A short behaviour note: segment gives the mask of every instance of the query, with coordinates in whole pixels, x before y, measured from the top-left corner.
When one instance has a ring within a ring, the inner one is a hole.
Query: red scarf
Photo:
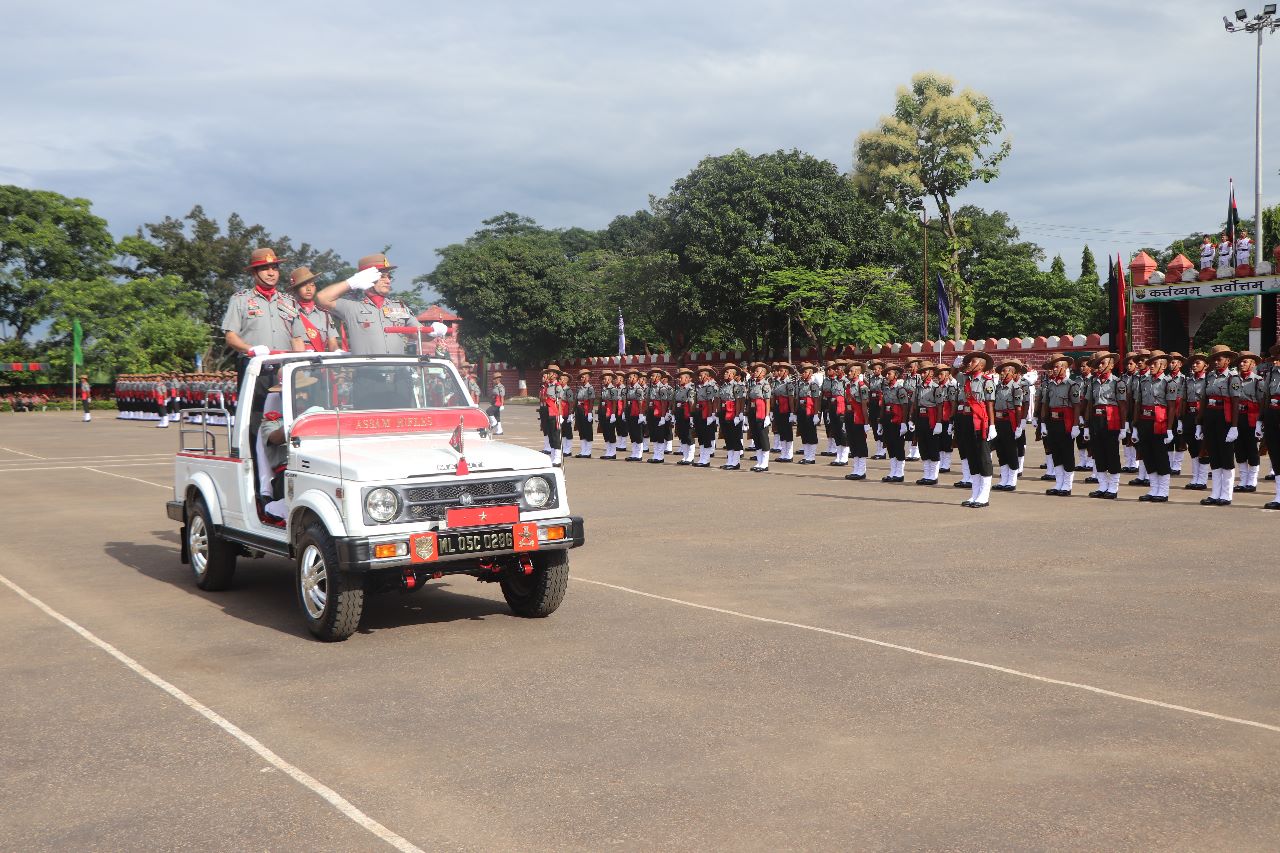
[[[384,303],[385,297],[379,294],[370,291],[367,295],[368,299],[377,307],[381,309]]]
[[[270,301],[277,291],[273,288],[268,289],[264,289],[261,283],[255,283],[255,291],[261,296],[269,301]]]
[[[306,301],[298,300],[298,304],[301,309],[310,312],[315,310],[315,304],[314,300],[310,301]]]

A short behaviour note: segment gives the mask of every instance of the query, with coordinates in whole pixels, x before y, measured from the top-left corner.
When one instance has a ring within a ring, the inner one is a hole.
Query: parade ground
[[[419,591],[370,598],[359,633],[338,645],[313,641],[298,614],[288,561],[242,559],[231,591],[201,593],[179,560],[178,525],[165,517],[177,433],[99,413],[86,425],[73,413],[0,414],[0,756],[0,849],[11,850],[784,850],[1275,850],[1280,839],[1280,559],[1280,513],[1263,511],[1272,483],[1224,508],[1203,507],[1176,477],[1168,505],[1139,504],[1140,488],[1122,486],[1119,501],[1090,500],[1080,474],[1071,499],[1045,496],[1035,454],[1017,494],[993,493],[989,509],[965,510],[954,474],[935,486],[884,483],[886,462],[872,462],[867,482],[846,482],[844,467],[776,465],[766,474],[573,459],[565,462],[572,510],[585,518],[587,545],[572,552],[572,581],[562,608],[542,621],[512,617],[496,585],[448,577]],[[533,408],[510,405],[505,439],[540,448]]]

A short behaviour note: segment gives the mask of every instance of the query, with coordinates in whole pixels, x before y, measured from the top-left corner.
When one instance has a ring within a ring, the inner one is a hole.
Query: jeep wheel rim
[[[206,573],[208,566],[208,532],[202,515],[197,513],[191,519],[188,531],[188,546],[190,562],[194,573],[197,578],[202,578]]]
[[[314,620],[320,619],[324,613],[327,601],[327,569],[323,555],[318,547],[311,543],[304,550],[300,559],[300,589],[302,602],[309,617]]]

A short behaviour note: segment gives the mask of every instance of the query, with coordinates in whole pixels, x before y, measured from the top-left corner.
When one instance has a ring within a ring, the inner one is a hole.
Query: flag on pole
[[[449,441],[449,447],[455,451],[459,456],[455,470],[455,475],[462,476],[469,474],[469,468],[465,458],[463,440],[465,419],[460,417],[459,423],[452,435]]]
[[[82,348],[82,341],[83,337],[81,324],[78,319],[73,318],[73,364],[79,366],[83,366],[84,362]]]
[[[1109,273],[1107,286],[1109,305],[1109,331],[1111,348],[1123,359],[1127,352],[1127,298],[1122,256],[1118,254],[1114,264],[1109,257]]]
[[[948,333],[950,304],[945,285],[940,273],[935,273],[937,280],[937,285],[936,304],[939,321],[939,340],[945,339]]]
[[[1237,231],[1239,223],[1239,217],[1234,192],[1233,179],[1229,179],[1229,200],[1226,229],[1228,233],[1233,247],[1235,246],[1237,238]]]
[[[622,312],[619,307],[618,314],[618,356],[626,356],[626,347],[625,326]]]

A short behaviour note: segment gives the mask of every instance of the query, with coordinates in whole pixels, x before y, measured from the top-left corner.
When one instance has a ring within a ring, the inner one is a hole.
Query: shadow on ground
[[[109,558],[147,577],[215,603],[229,616],[293,636],[310,639],[294,593],[292,564],[282,558],[270,557],[258,559],[240,558],[232,588],[218,592],[205,592],[196,587],[189,567],[179,562],[179,538],[174,530],[151,531],[156,543],[108,542],[103,550]],[[367,634],[382,630],[461,621],[477,621],[493,616],[513,617],[504,602],[457,591],[469,588],[479,591],[480,583],[469,577],[459,576],[453,579],[431,583],[414,592],[396,592],[367,596],[359,633]]]

